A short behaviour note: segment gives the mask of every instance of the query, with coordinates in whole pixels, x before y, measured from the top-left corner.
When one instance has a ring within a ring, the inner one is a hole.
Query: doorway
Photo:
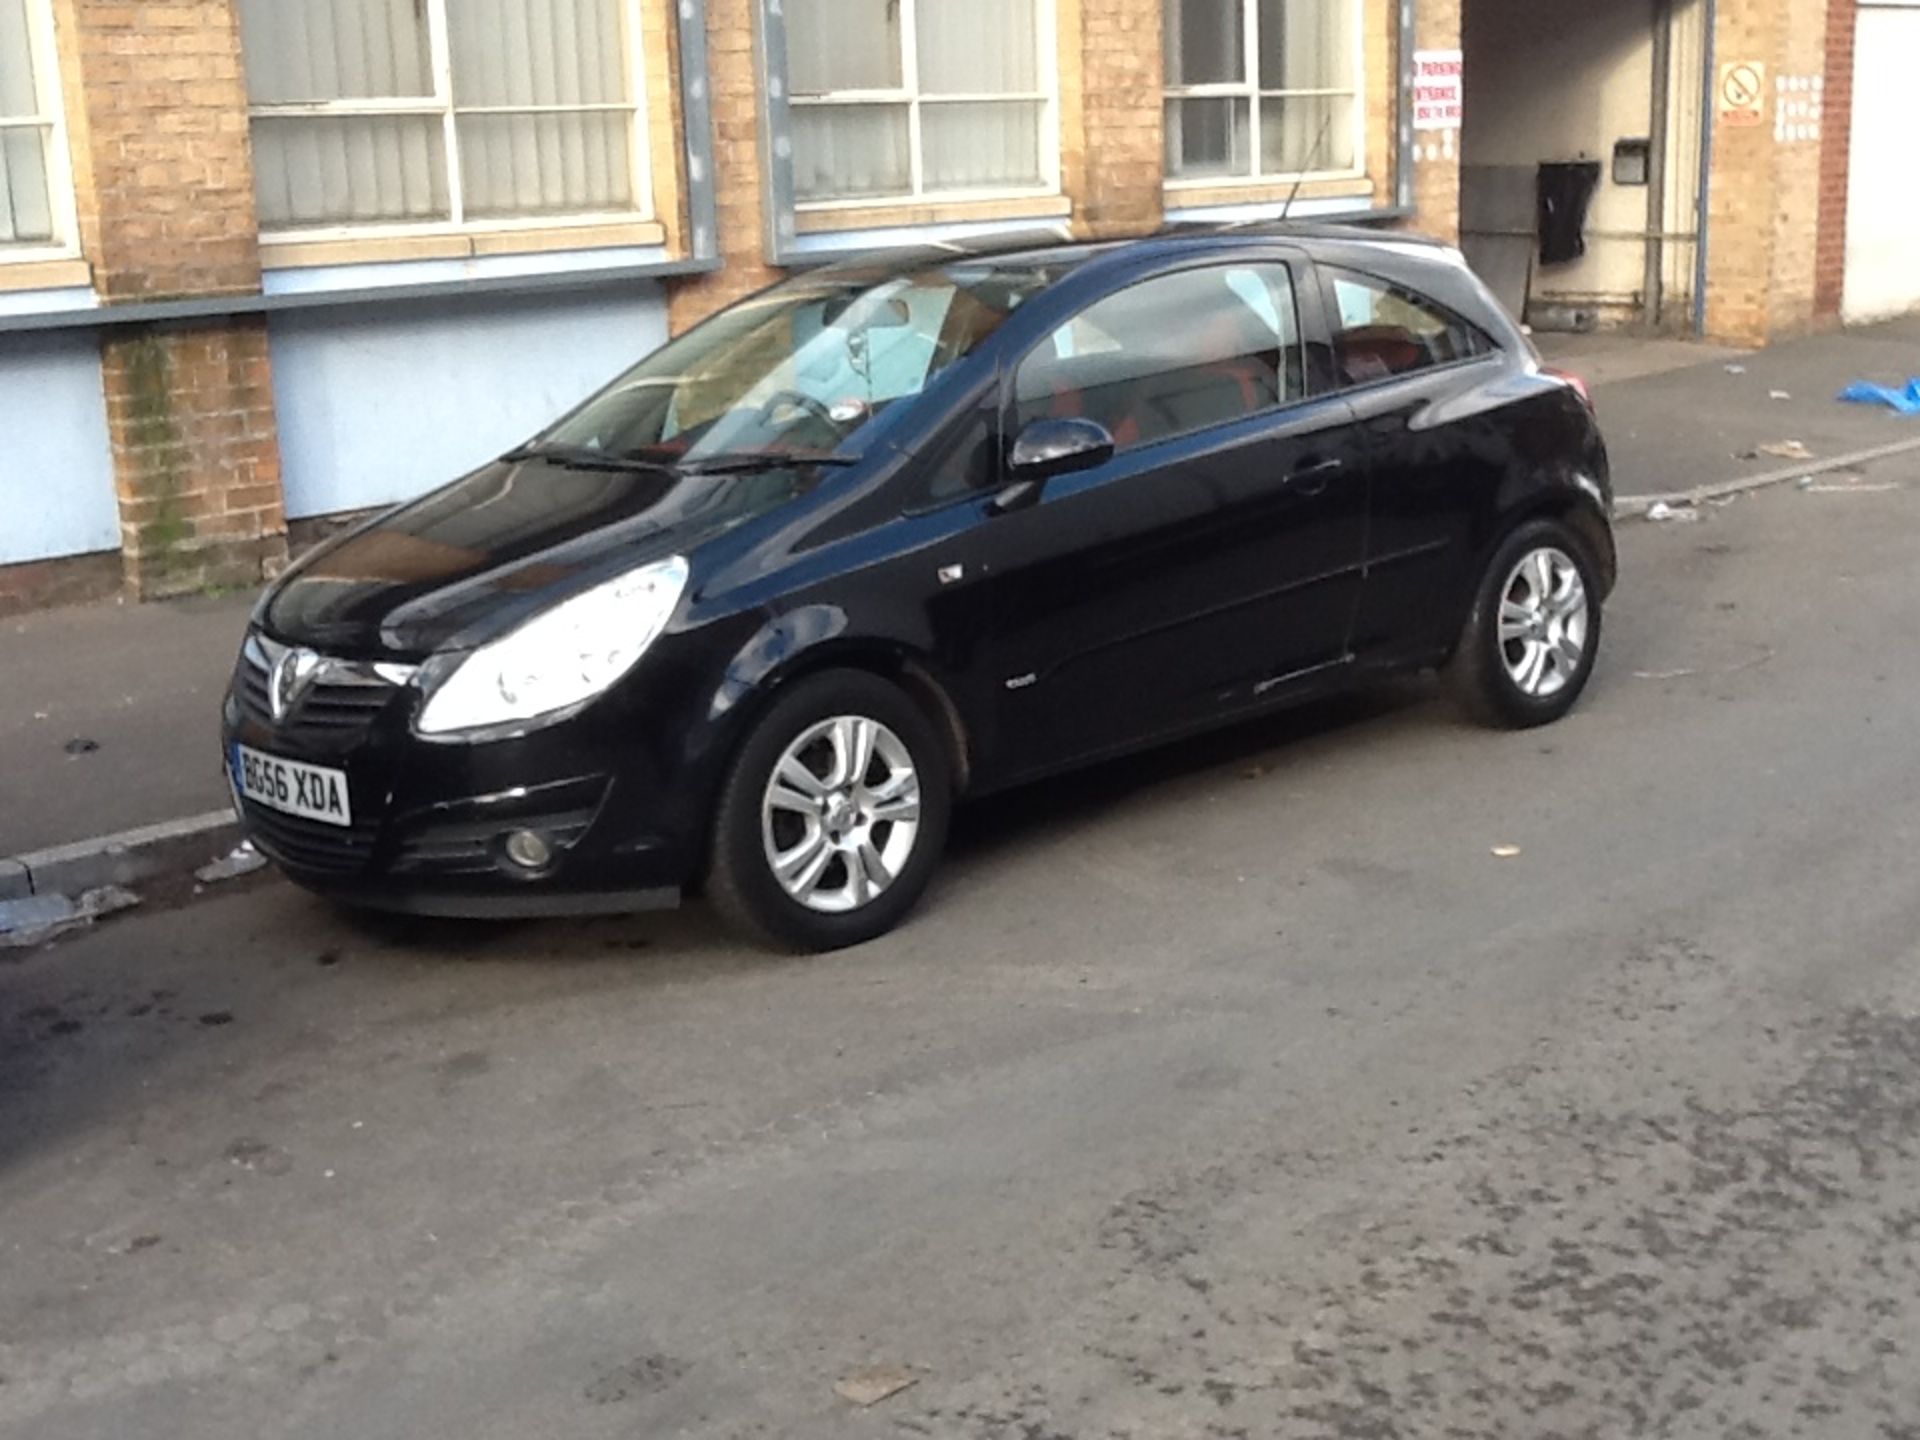
[[[1466,0],[1462,22],[1465,86],[1461,176],[1461,245],[1476,270],[1518,316],[1540,331],[1632,330],[1692,333],[1710,0],[1595,0],[1579,6],[1543,5],[1536,0]],[[1544,175],[1557,203],[1544,227],[1538,198]]]

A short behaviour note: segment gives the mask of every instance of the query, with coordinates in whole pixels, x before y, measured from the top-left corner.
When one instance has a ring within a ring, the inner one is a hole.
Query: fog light
[[[545,836],[535,831],[521,830],[509,833],[504,845],[505,855],[514,864],[527,870],[540,870],[548,866],[553,857],[552,846]]]

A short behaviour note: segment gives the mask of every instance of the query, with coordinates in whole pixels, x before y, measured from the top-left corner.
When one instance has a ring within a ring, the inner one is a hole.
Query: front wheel
[[[838,670],[802,679],[775,703],[744,743],[724,786],[716,821],[706,893],[727,921],[760,940],[796,950],[821,951],[857,944],[887,932],[902,920],[924,891],[944,845],[951,802],[951,766],[933,725],[904,693],[875,674]]]
[[[1485,723],[1514,729],[1556,721],[1571,709],[1590,678],[1601,632],[1601,600],[1597,576],[1580,537],[1559,521],[1544,518],[1521,525],[1496,550],[1478,589],[1455,652],[1443,675],[1449,689],[1468,714]]]

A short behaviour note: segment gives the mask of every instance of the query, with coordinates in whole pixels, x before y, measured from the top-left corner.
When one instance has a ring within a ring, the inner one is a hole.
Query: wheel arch
[[[1499,511],[1497,521],[1489,526],[1462,578],[1460,590],[1448,612],[1450,616],[1445,633],[1443,662],[1453,654],[1461,629],[1487,576],[1487,570],[1502,545],[1521,527],[1536,520],[1552,520],[1566,525],[1582,543],[1599,574],[1601,600],[1611,594],[1617,579],[1617,553],[1610,518],[1600,500],[1572,482],[1535,483]]]
[[[956,794],[964,793],[971,780],[975,740],[952,690],[924,649],[898,636],[849,634],[843,613],[821,622],[788,615],[770,622],[738,656],[714,702],[717,710],[730,713],[729,756],[736,755],[765,712],[796,683],[821,673],[836,670],[854,670],[873,674],[897,686],[923,714],[943,743]]]
[[[1567,525],[1587,545],[1590,559],[1598,569],[1601,579],[1601,599],[1610,595],[1617,581],[1617,550],[1610,518],[1596,501],[1580,490],[1563,488],[1542,494],[1534,507],[1507,527],[1506,534],[1528,519],[1544,518],[1558,520]]]
[[[1545,519],[1564,523],[1581,540],[1600,576],[1602,599],[1612,592],[1617,579],[1617,551],[1609,512],[1596,487],[1593,493],[1576,481],[1554,481],[1531,484],[1501,509],[1497,523],[1491,526],[1479,549],[1473,569],[1473,584],[1477,588],[1492,557],[1515,531],[1529,522]]]

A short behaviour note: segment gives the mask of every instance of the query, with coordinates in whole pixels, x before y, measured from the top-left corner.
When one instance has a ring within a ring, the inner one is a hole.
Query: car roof
[[[1508,349],[1525,349],[1522,333],[1469,270],[1459,250],[1434,238],[1354,224],[1272,220],[1218,225],[1172,225],[1152,235],[1124,240],[1073,242],[1049,231],[1010,234],[888,251],[839,261],[820,272],[837,279],[875,281],[935,267],[971,262],[1006,271],[1045,271],[1049,282],[1056,285],[1074,275],[1096,280],[1102,270],[1132,270],[1138,263],[1176,262],[1183,256],[1230,256],[1239,248],[1278,243],[1294,247],[1319,264],[1357,270],[1425,293],[1489,331]]]
[[[1161,254],[1170,259],[1184,252],[1232,250],[1236,243],[1276,241],[1296,246],[1315,257],[1335,261],[1371,252],[1442,261],[1453,252],[1440,241],[1411,233],[1389,232],[1356,224],[1270,220],[1224,224],[1174,224],[1146,237],[1089,242],[1064,240],[1054,231],[1020,232],[894,249],[848,257],[824,268],[830,273],[905,273],[936,265],[972,260],[1013,269],[1047,268],[1056,271],[1060,277],[1102,261],[1130,261]]]

